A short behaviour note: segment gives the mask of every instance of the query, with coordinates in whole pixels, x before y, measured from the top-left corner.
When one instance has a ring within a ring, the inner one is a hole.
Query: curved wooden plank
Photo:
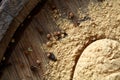
[[[1,61],[5,51],[8,45],[8,44],[10,41],[14,33],[20,24],[20,23],[24,22],[23,21],[30,12],[40,0],[2,0],[0,8],[0,61]],[[25,7],[29,7],[29,9],[27,8]]]

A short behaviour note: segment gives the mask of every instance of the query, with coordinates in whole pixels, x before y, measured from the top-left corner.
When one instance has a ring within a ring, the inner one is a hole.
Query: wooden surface
[[[20,24],[20,23],[24,22],[23,21],[30,12],[40,0],[2,0],[0,8],[0,17],[1,15],[0,20],[0,62],[2,58],[4,53],[5,53],[5,51],[14,33]]]
[[[50,6],[53,5],[55,5],[62,15],[61,17],[63,18],[67,18],[67,13],[69,12],[73,12],[77,18],[78,15],[75,13],[77,13],[77,9],[81,7],[81,5],[84,5],[84,3],[82,3],[82,0],[49,0],[43,8],[37,15],[32,18],[32,22],[30,23],[29,24],[24,33],[23,33],[21,38],[14,50],[11,57],[9,61],[13,64],[12,65],[6,68],[3,75],[2,74],[1,80],[45,80],[43,75],[46,70],[46,66],[49,60],[47,59],[44,48],[42,46],[47,40],[46,35],[49,33],[60,30],[56,24],[57,23],[53,20]],[[33,65],[35,65],[37,59],[41,61],[40,69],[37,70],[37,72],[34,72],[30,70],[30,66]],[[29,48],[32,48],[33,51],[29,54],[27,56],[24,52]],[[82,8],[84,13],[85,13],[87,8],[85,9]],[[89,1],[86,1],[86,3],[89,3]],[[84,6],[87,7],[87,5]],[[65,15],[64,13],[65,11]]]

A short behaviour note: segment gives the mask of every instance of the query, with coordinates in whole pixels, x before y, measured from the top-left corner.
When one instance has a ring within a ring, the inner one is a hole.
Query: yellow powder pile
[[[106,39],[100,39],[102,40],[98,40],[89,45],[83,52],[78,61],[75,69],[74,74],[73,80],[120,80],[120,43],[114,40]]]
[[[56,42],[52,47],[47,47],[45,46],[46,51],[54,53],[58,60],[56,62],[50,61],[48,65],[46,65],[48,70],[45,74],[47,80],[71,80],[73,76],[74,68],[76,61],[75,61],[78,55],[79,56],[81,54],[85,47],[85,45],[87,45],[91,43],[93,41],[104,38],[107,38],[115,40],[119,42],[120,40],[120,0],[105,0],[105,1],[101,3],[95,4],[91,1],[88,6],[88,10],[87,14],[89,14],[90,20],[88,20],[81,22],[76,28],[74,25],[69,19],[67,19],[60,17],[59,18],[56,22],[57,25],[59,25],[59,28],[63,30],[65,30],[68,35],[68,36],[57,41]],[[85,14],[80,11],[82,10],[78,9],[78,14],[80,19],[81,18],[85,17]]]

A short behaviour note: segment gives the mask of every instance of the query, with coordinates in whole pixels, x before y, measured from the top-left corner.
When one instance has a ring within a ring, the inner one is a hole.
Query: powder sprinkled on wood
[[[55,42],[57,43],[51,46],[53,47],[48,47],[44,46],[45,50],[48,52],[52,52],[56,55],[57,59],[57,61],[56,62],[50,61],[47,67],[46,75],[46,79],[51,80],[71,80],[73,73],[74,67],[76,63],[76,61],[75,61],[78,56],[81,55],[81,54],[84,49],[86,44],[87,45],[91,43],[91,42],[96,40],[106,38],[113,39],[119,41],[120,41],[119,34],[120,36],[120,25],[118,21],[115,20],[118,18],[118,14],[120,14],[120,6],[118,6],[120,1],[119,0],[113,1],[106,0],[102,3],[100,3],[100,6],[99,6],[91,1],[90,0],[89,5],[87,5],[88,4],[84,1],[82,1],[86,3],[83,4],[88,6],[88,9],[87,14],[89,14],[90,15],[85,15],[84,12],[83,13],[81,9],[78,9],[76,14],[80,16],[77,17],[80,19],[80,23],[76,25],[78,26],[76,27],[75,28],[74,23],[67,19],[62,17],[58,17],[57,21],[56,19],[56,24],[59,25],[59,28],[67,33],[67,36],[63,38],[58,41]],[[84,17],[87,16],[91,18],[92,19],[88,19]],[[110,3],[113,6],[109,6]],[[53,16],[54,18],[54,15]]]

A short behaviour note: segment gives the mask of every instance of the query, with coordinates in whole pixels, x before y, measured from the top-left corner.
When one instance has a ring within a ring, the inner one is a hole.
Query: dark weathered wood
[[[6,30],[9,28],[9,24],[12,22],[13,18],[15,18],[18,14],[19,12],[23,7],[27,2],[28,4],[28,0],[2,0],[0,7],[0,30],[4,33],[0,33],[1,35],[5,34]],[[1,40],[3,36],[0,36],[0,40]],[[4,31],[5,32],[2,31],[3,29]]]
[[[23,21],[30,12],[40,0],[2,0],[0,8],[1,8],[0,13],[0,17],[1,15],[0,20],[0,62],[6,49],[8,45],[8,44],[10,41],[14,33],[20,24],[20,23],[24,22]]]

